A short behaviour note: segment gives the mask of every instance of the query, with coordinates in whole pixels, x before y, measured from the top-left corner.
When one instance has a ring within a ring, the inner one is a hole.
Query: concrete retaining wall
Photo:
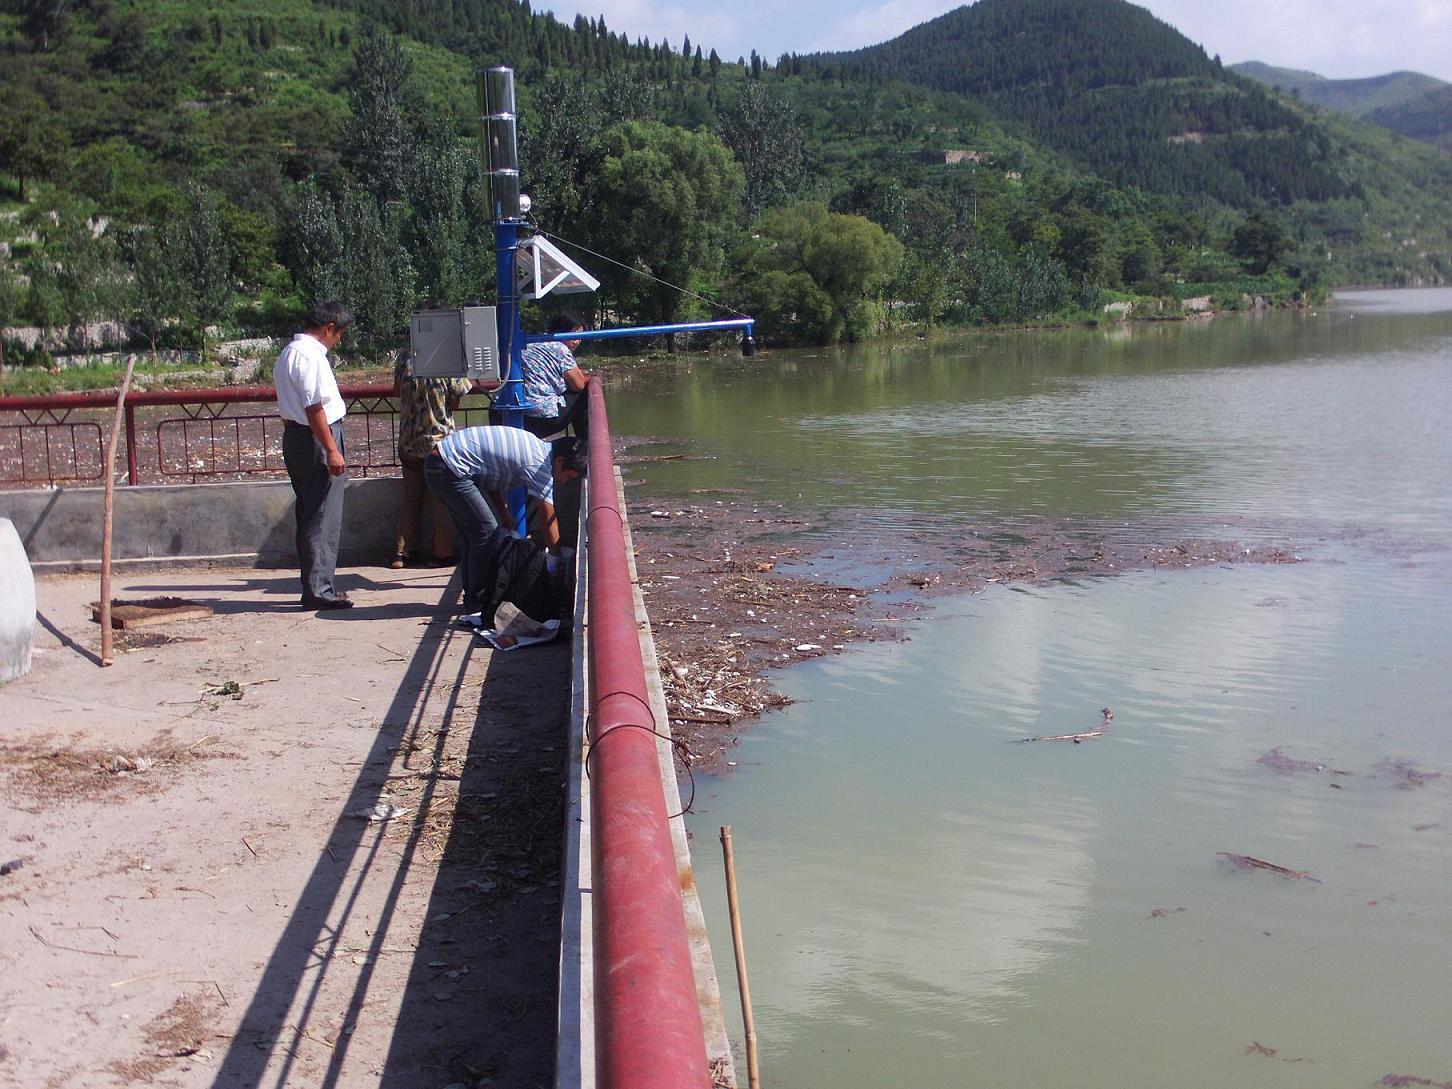
[[[112,557],[117,566],[212,561],[284,568],[295,564],[293,493],[286,480],[211,484],[116,487]],[[57,489],[0,492],[0,517],[12,520],[34,570],[58,571],[94,568],[99,565],[104,489],[98,487]],[[346,494],[340,563],[385,562],[393,553],[396,512],[402,492],[401,478],[350,479]]]

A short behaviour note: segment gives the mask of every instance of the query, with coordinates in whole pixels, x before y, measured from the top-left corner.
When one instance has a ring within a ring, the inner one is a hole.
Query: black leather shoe
[[[339,594],[330,598],[321,598],[309,596],[305,596],[300,600],[300,605],[303,609],[324,610],[332,610],[352,608],[355,603],[345,595]]]

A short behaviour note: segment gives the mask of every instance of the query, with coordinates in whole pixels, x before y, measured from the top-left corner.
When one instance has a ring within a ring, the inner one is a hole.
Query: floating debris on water
[[[1278,774],[1287,775],[1294,775],[1308,773],[1317,773],[1327,770],[1325,765],[1310,761],[1294,759],[1285,755],[1278,746],[1259,757],[1257,763],[1266,766]]]
[[[1245,1049],[1245,1055],[1257,1054],[1270,1058],[1276,1058],[1285,1063],[1313,1062],[1308,1058],[1301,1056],[1292,1058],[1279,1055],[1278,1049],[1263,1044],[1258,1041],[1252,1041]]]
[[[1377,771],[1396,780],[1396,788],[1405,790],[1422,787],[1429,782],[1442,778],[1442,772],[1422,771],[1412,761],[1385,759],[1375,767]]]
[[[1088,731],[1055,735],[1036,735],[1031,737],[1016,739],[1016,743],[1022,743],[1042,741],[1067,741],[1077,745],[1086,740],[1101,736],[1108,731],[1114,717],[1112,709],[1104,706],[1101,710],[1102,721],[1098,728]]]
[[[1262,869],[1276,874],[1288,880],[1307,880],[1317,883],[1322,883],[1307,871],[1297,871],[1251,856],[1227,852],[1219,852],[1220,857],[1226,858],[1239,869],[1243,870]]]

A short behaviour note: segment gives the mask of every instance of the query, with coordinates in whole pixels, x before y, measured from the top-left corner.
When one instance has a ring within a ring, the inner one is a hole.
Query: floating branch
[[[1252,1041],[1252,1043],[1246,1046],[1245,1055],[1259,1054],[1269,1058],[1276,1058],[1285,1063],[1293,1063],[1310,1062],[1313,1061],[1303,1056],[1291,1058],[1279,1055],[1278,1049],[1263,1044],[1258,1041]]]
[[[1090,731],[1057,735],[1038,735],[1025,738],[1017,739],[1015,743],[1023,743],[1045,741],[1067,741],[1077,745],[1083,741],[1101,736],[1107,732],[1113,719],[1112,709],[1106,707],[1101,709],[1102,721],[1098,728]]]
[[[1318,879],[1311,876],[1308,871],[1297,871],[1251,856],[1227,852],[1219,852],[1220,856],[1226,858],[1240,870],[1264,869],[1288,880],[1296,880],[1303,879],[1317,883],[1321,883]]]
[[[1422,771],[1412,761],[1386,759],[1377,765],[1376,770],[1381,774],[1389,776],[1396,781],[1396,788],[1405,790],[1421,787],[1427,783],[1442,777],[1442,772]]]

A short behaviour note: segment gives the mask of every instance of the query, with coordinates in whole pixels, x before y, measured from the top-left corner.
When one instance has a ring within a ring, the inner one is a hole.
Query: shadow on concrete
[[[370,992],[380,957],[411,945],[413,961],[385,1062],[368,1076],[389,1089],[432,1089],[461,1080],[472,1087],[484,1076],[514,1088],[552,1084],[566,740],[569,704],[569,645],[565,643],[492,656],[476,712],[466,676],[474,645],[452,666],[442,650],[449,640],[457,583],[451,581],[433,610],[377,735],[261,978],[213,1083],[214,1089],[256,1089],[304,1084],[329,1089],[358,1084],[358,1060],[348,1065],[352,1026],[365,1002],[388,999]],[[385,846],[386,826],[347,816],[380,802],[391,772],[414,772],[413,821],[401,842],[396,828]],[[399,901],[413,866],[438,866],[419,937],[397,917]],[[344,963],[354,981],[346,1000],[323,990],[346,935],[368,934],[369,948]],[[321,1037],[331,1044],[326,1071],[303,1074],[297,1063],[298,1048]],[[377,916],[357,916],[361,890],[383,881],[387,888]]]
[[[119,589],[124,593],[177,596],[208,605],[219,615],[251,613],[304,613],[299,604],[301,585],[297,574],[286,574],[240,578],[218,583],[167,583],[162,578],[144,583],[130,583]],[[402,583],[416,588],[421,582],[432,580],[442,589],[448,585],[451,573],[442,569],[416,579],[389,581],[380,581],[353,571],[341,573],[337,579],[338,589],[350,596],[361,595],[352,614],[336,613],[327,614],[331,620],[352,615],[359,619],[369,618],[414,617],[431,615],[435,608],[415,605],[407,607],[386,605],[368,608],[368,594],[397,591]],[[279,599],[275,601],[259,601],[242,598],[244,594],[258,594]]]
[[[463,764],[454,818],[441,856],[390,1049],[379,1082],[381,1089],[431,1089],[442,1084],[491,1084],[519,1089],[548,1088],[554,1081],[562,870],[566,813],[565,772],[570,705],[570,643],[563,642],[492,656],[484,688],[490,697],[481,704]]]
[[[284,595],[295,600],[300,595],[298,575],[279,574],[274,576],[231,579],[221,583],[170,583],[161,579],[147,583],[129,583],[121,588],[124,592],[186,596],[195,598],[200,594],[236,594],[246,592],[258,592],[269,595]],[[155,579],[159,573],[152,573]]]
[[[349,593],[355,605],[351,609],[335,611],[331,610],[311,610],[301,608],[295,604],[285,607],[278,606],[279,611],[289,611],[301,614],[315,612],[318,619],[329,622],[351,622],[384,619],[407,619],[434,616],[434,609],[414,603],[401,603],[386,605],[369,606],[365,597],[355,596]],[[454,616],[454,610],[450,609],[450,616]]]
[[[23,543],[28,555],[32,547],[32,543],[60,499],[64,488],[58,485],[53,491],[44,507],[35,517],[32,523],[25,533]]]
[[[66,648],[82,656],[95,665],[100,666],[101,662],[100,656],[79,643],[60,629],[42,613],[37,608],[35,620]]]

